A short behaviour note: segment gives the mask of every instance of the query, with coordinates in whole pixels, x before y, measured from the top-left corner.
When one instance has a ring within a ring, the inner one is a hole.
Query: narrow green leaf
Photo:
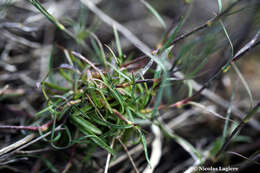
[[[232,105],[236,89],[236,84],[235,87],[232,89],[232,93],[229,104],[226,116],[225,124],[224,126],[223,133],[221,141],[221,145],[223,145],[226,137],[227,137],[227,135],[228,125],[232,109]]]
[[[170,47],[172,42],[176,37],[183,24],[184,20],[182,19],[178,24],[173,32],[170,36],[168,40],[167,41],[158,52],[159,53],[163,52],[164,50]]]
[[[150,10],[150,11],[157,19],[163,27],[164,28],[166,28],[166,25],[163,19],[160,15],[154,8],[154,7],[151,6],[148,2],[144,0],[140,0],[142,4],[143,3],[145,5],[148,10]]]
[[[49,88],[54,89],[60,91],[61,91],[67,92],[71,89],[63,87],[56,85],[52,83],[46,82],[42,82],[42,85],[47,86]]]
[[[245,79],[243,75],[240,71],[236,64],[235,63],[231,63],[232,66],[240,79],[247,92],[250,99],[250,107],[252,108],[254,104],[254,101],[252,93],[250,88]]]
[[[244,123],[247,123],[258,110],[260,107],[260,101],[255,107],[251,109],[251,110],[243,120]]]
[[[160,122],[159,121],[159,125],[163,132],[169,137],[173,139],[189,153],[190,153],[191,156],[196,160],[201,160],[202,156],[198,150],[194,147],[187,141],[181,137],[174,133],[173,133],[171,129],[170,129],[166,126],[165,126]]]
[[[122,125],[110,123],[109,121],[104,121],[97,117],[92,116],[93,120],[94,121],[98,124],[112,128],[119,129],[128,129],[133,127],[133,125],[128,125],[122,124]]]
[[[120,59],[121,63],[120,61],[119,66],[120,66],[123,60],[122,61],[123,55],[122,51],[119,37],[117,29],[115,26],[116,25],[113,25],[113,29],[116,43],[118,53],[119,57],[121,60]]]
[[[118,73],[122,76],[129,81],[131,81],[130,77],[129,77],[122,72],[118,69],[109,63],[107,64],[112,68]]]
[[[144,134],[140,131],[142,130],[138,129],[137,130],[139,133],[141,140],[141,141],[143,145],[145,156],[146,159],[149,165],[150,165],[150,162],[148,153],[146,140]]]
[[[71,119],[76,126],[76,127],[80,126],[81,127],[80,129],[84,130],[91,134],[93,133],[94,134],[98,134],[98,135],[102,134],[102,131],[94,125],[85,119],[79,116],[70,116]]]
[[[66,30],[64,26],[55,19],[46,9],[42,6],[38,0],[29,0],[31,4],[32,4],[46,17],[54,24],[60,29],[64,31]]]
[[[222,20],[220,20],[220,23],[228,40],[231,48],[232,56],[233,58],[234,54],[234,49],[233,44],[230,38],[225,26]]]
[[[110,153],[114,155],[115,155],[116,152],[103,140],[99,137],[93,134],[91,134],[88,132],[81,129],[79,130],[88,137],[90,137],[93,142],[94,142],[100,147],[104,149]]]

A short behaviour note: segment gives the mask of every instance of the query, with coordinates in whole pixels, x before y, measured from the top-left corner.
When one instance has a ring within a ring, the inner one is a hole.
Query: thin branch
[[[102,75],[102,71],[97,67],[90,61],[82,55],[81,54],[74,51],[70,52],[75,56],[81,59],[81,60],[86,62],[87,63],[95,70],[101,75]]]
[[[33,133],[33,134],[28,135],[22,139],[8,146],[1,149],[0,150],[0,156],[1,156],[21,146],[27,143],[33,139],[34,137],[35,139],[36,134]]]
[[[231,119],[227,119],[227,118],[221,115],[220,114],[209,109],[205,106],[202,104],[190,101],[189,104],[197,107],[208,113],[209,113],[221,119],[229,121],[235,123],[235,121]]]
[[[191,35],[192,35],[197,32],[206,28],[210,27],[217,17],[215,17],[209,20],[203,24],[197,27],[190,31],[179,36],[172,41],[172,44],[174,44],[190,36]]]
[[[239,0],[235,2],[230,5],[226,10],[214,17],[209,20],[203,24],[195,28],[190,31],[179,36],[171,42],[173,43],[171,44],[174,44],[190,36],[191,35],[192,35],[197,32],[207,28],[211,26],[214,22],[218,21],[221,17],[226,15],[232,8],[240,2],[243,0]]]
[[[50,131],[45,134],[38,137],[39,138],[33,139],[36,137],[36,133],[33,133],[18,141],[13,144],[10,145],[0,150],[0,160],[3,159],[10,157],[10,155],[11,155],[31,145],[48,136],[53,132],[51,131]],[[56,127],[54,131],[58,131],[63,130],[65,129],[61,128],[61,124],[60,126]],[[7,153],[9,152],[11,152],[7,155],[9,156],[3,155]],[[15,150],[13,151],[11,150]]]
[[[127,154],[128,157],[136,173],[140,173],[139,172],[133,160],[133,159],[129,153],[129,152],[127,148],[123,142],[122,143],[121,139],[118,138],[117,140],[118,140],[124,149]]]
[[[72,161],[75,154],[75,152],[77,145],[75,144],[72,149],[71,152],[69,160],[62,172],[63,173],[64,173],[68,172],[72,165]]]
[[[27,157],[23,157],[21,158],[20,158],[9,160],[5,162],[1,162],[0,165],[1,166],[9,164],[16,162],[22,161],[26,161],[29,159]]]
[[[33,154],[42,152],[46,152],[51,150],[51,148],[47,147],[48,148],[38,149],[26,151],[18,151],[15,153],[20,154]]]
[[[123,161],[127,159],[127,155],[125,154],[123,155],[118,157],[116,160],[112,161],[110,165],[109,164],[109,168],[110,168],[117,165]],[[142,151],[140,150],[143,150],[143,146],[142,144],[138,144],[138,145],[131,149],[128,154],[131,155]],[[152,142],[152,138],[148,138],[147,141],[148,145],[149,144]]]
[[[224,99],[213,92],[206,88],[200,93],[204,96],[215,103],[216,103],[220,106],[226,109],[230,108],[229,107],[229,102]],[[236,117],[243,118],[246,114],[243,112],[238,108],[236,106],[232,106],[232,114],[236,116]],[[249,124],[257,130],[260,131],[260,124],[259,122],[252,118],[250,122],[249,120]],[[194,80],[190,80],[192,86],[195,91],[198,91],[204,86],[198,83]],[[180,72],[176,72],[175,74],[178,78],[182,78],[185,76]]]
[[[137,63],[141,61],[143,61],[148,57],[145,55],[138,57],[128,62],[121,65],[121,67],[126,67],[132,64]]]
[[[236,53],[232,60],[233,62],[236,61],[242,57],[242,56],[253,48],[260,44],[260,41],[257,41],[260,35],[260,29],[252,39],[250,42],[249,42]]]
[[[23,130],[36,131],[40,131],[38,130],[43,131],[49,130],[48,129],[51,124],[52,126],[53,120],[52,120],[47,123],[39,127],[37,126],[16,126],[4,125],[0,125],[0,129],[10,129],[14,130],[12,129],[19,130]]]
[[[229,154],[235,155],[247,160],[248,161],[252,162],[260,166],[260,163],[252,159],[246,157],[241,154],[240,154],[236,152],[231,151],[227,151],[228,155]]]
[[[205,86],[202,86],[200,90],[196,91],[193,95],[182,100],[168,106],[166,105],[162,105],[158,107],[158,111],[159,110],[167,108],[171,108],[180,107],[186,104],[191,101],[196,97],[200,95],[200,94],[207,86],[208,85],[203,85]]]
[[[127,123],[129,125],[134,125],[135,127],[135,124],[127,119],[120,113],[116,110],[114,108],[113,111],[114,115],[118,117],[120,119]]]
[[[248,113],[246,117],[243,118],[243,120],[241,120],[240,124],[232,131],[231,135],[226,138],[225,142],[215,156],[213,160],[215,162],[217,161],[221,153],[226,150],[227,147],[231,141],[231,140],[245,125],[252,116],[256,113],[260,106],[260,102],[257,104],[256,104],[254,108]]]

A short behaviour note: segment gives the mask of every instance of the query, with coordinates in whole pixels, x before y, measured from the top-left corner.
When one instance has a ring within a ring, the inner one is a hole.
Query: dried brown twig
[[[253,48],[260,44],[260,40],[258,41],[259,36],[260,34],[260,30],[258,30],[258,31],[254,37],[243,47],[235,54],[232,60],[233,62],[239,60],[242,56]]]

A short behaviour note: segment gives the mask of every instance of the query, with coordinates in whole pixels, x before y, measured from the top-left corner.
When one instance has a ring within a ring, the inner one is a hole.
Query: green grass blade
[[[165,50],[170,47],[172,42],[176,37],[182,26],[184,22],[183,18],[178,24],[173,32],[169,37],[169,38],[166,42],[158,52],[159,53],[163,52]]]
[[[144,0],[140,0],[141,2],[142,3],[143,3],[150,12],[155,16],[162,26],[164,28],[166,28],[166,25],[163,19],[160,15],[154,8],[154,7],[151,6],[148,2]]]
[[[228,125],[232,109],[232,105],[234,98],[236,88],[236,84],[234,89],[233,87],[233,89],[232,94],[230,100],[230,101],[227,112],[226,116],[227,120],[226,118],[224,127],[223,132],[223,133],[221,141],[221,145],[223,145],[226,137],[227,137],[227,133]]]
[[[234,49],[233,44],[230,38],[225,26],[222,20],[220,20],[220,23],[228,40],[231,48],[232,56],[234,56]]]
[[[165,126],[160,122],[159,121],[159,125],[162,131],[169,137],[173,139],[189,153],[194,159],[194,160],[198,161],[196,160],[201,160],[202,156],[202,154],[187,141],[181,137],[173,133],[171,129],[170,129],[166,126]]]
[[[63,31],[67,30],[65,28],[65,27],[52,16],[40,3],[38,0],[28,0],[31,4],[35,6],[42,14],[54,24],[60,29]]]
[[[118,53],[121,63],[120,61],[119,67],[122,62],[124,60],[122,59],[123,57],[123,55],[120,41],[117,29],[115,26],[116,25],[113,25],[113,29],[116,43]]]
[[[99,137],[93,134],[89,134],[88,132],[81,129],[80,130],[81,132],[88,137],[90,137],[92,141],[98,145],[100,147],[104,149],[110,153],[114,155],[115,155],[116,152],[103,140]]]
[[[245,79],[243,75],[240,71],[235,63],[231,63],[231,64],[234,69],[236,73],[240,79],[247,92],[249,96],[250,102],[250,107],[252,108],[254,104],[254,101],[252,93],[250,88]]]
[[[71,119],[76,126],[77,127],[81,127],[80,130],[81,128],[84,132],[84,130],[91,134],[93,133],[94,134],[98,134],[98,135],[102,134],[102,131],[94,125],[85,119],[79,116],[70,116]]]
[[[249,86],[248,85],[245,79],[237,67],[234,63],[231,63],[232,67],[236,70],[235,71],[239,77],[242,82],[242,83],[244,86],[249,96],[251,104],[251,108],[254,104],[253,97]],[[221,25],[223,29],[228,40],[231,47],[232,53],[232,58],[234,55],[234,48],[231,40],[228,33],[222,20],[220,20]]]
[[[140,131],[142,130],[138,129],[137,130],[140,136],[141,142],[142,142],[145,155],[145,157],[149,165],[150,165],[150,162],[147,148],[147,144],[144,134]]]
[[[67,92],[71,89],[63,87],[56,85],[52,83],[46,82],[42,82],[42,85],[52,89],[54,89],[58,91],[59,91]]]

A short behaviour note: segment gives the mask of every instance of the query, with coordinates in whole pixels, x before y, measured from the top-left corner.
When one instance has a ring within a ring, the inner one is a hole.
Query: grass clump
[[[62,85],[58,85],[57,82],[47,82],[47,78],[52,78],[49,73],[41,83],[41,87],[47,101],[48,106],[42,111],[38,113],[38,116],[52,120],[54,125],[53,128],[59,124],[69,126],[67,132],[70,139],[69,146],[75,143],[83,143],[81,142],[93,143],[111,153],[116,153],[109,145],[114,138],[121,137],[125,139],[129,138],[133,134],[139,136],[140,140],[145,143],[142,133],[137,122],[140,120],[150,119],[147,115],[142,113],[148,104],[153,90],[149,89],[146,83],[142,83],[139,79],[140,84],[136,83],[136,78],[134,74],[129,71],[126,67],[121,68],[120,64],[113,63],[114,57],[105,62],[108,69],[98,67],[77,52],[70,51],[63,49],[69,64],[63,64],[55,70],[61,78],[62,76]],[[77,136],[78,131],[82,134]],[[58,135],[52,135],[53,138]],[[67,124],[72,124],[72,126]]]

